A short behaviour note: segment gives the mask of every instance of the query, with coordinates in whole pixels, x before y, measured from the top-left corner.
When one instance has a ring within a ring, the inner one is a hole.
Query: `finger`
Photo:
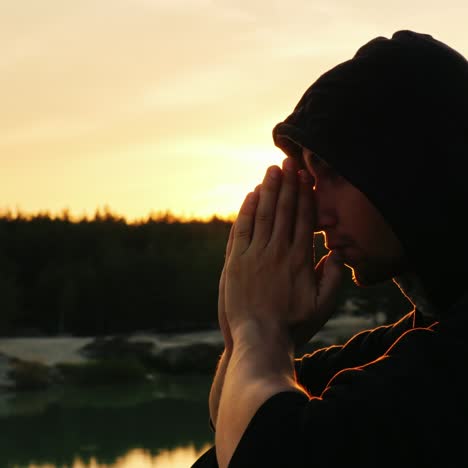
[[[234,221],[231,226],[225,252],[225,264],[226,264],[229,258],[232,248],[232,244],[234,231],[235,227],[234,228],[235,222],[236,221]]]
[[[242,255],[248,248],[251,242],[253,232],[258,201],[258,191],[253,191],[247,195],[239,211],[239,213],[234,224],[234,228],[230,256],[235,255],[235,256]]]
[[[231,252],[235,226],[235,222],[233,222],[231,226],[227,243],[225,252],[225,256],[223,268],[221,272],[219,283],[218,306],[218,311],[220,307],[224,307],[224,299],[225,277],[225,272],[227,263]]]
[[[231,226],[227,243],[225,254],[225,265],[227,264],[232,248],[232,244],[234,235],[235,225],[235,221],[234,221]],[[259,192],[261,187],[261,183],[255,187],[254,192],[256,193],[257,199],[259,196]]]
[[[275,214],[276,205],[282,178],[282,170],[277,166],[270,166],[266,172],[259,193],[259,199],[255,217],[255,229],[252,240],[252,245],[257,245],[263,247],[269,242],[271,236]]]
[[[229,236],[226,247],[226,252],[224,260],[224,264],[226,265],[228,261],[231,254],[232,246],[232,242],[234,238],[235,221],[234,221],[229,232]],[[257,197],[257,201],[260,194],[260,189],[263,185],[259,184],[255,187],[253,196]]]
[[[345,266],[339,256],[334,254],[333,251],[328,253],[328,255],[323,256],[315,268],[318,294],[318,300],[317,305],[319,309],[333,306],[337,297],[336,293],[342,282],[344,276]]]
[[[313,238],[315,226],[315,214],[313,184],[313,179],[307,170],[299,170],[299,182],[297,200],[297,206],[293,245],[308,255],[313,252]]]
[[[290,243],[293,237],[295,225],[298,185],[298,163],[292,158],[286,158],[283,162],[283,175],[282,182],[276,206],[276,212],[272,236],[274,240],[281,243],[286,242]]]
[[[226,264],[225,264],[222,270],[220,277],[218,288],[218,315],[220,315],[224,313],[225,307],[225,278],[226,274],[225,272],[226,268]]]
[[[222,271],[219,284],[218,303],[218,323],[224,340],[224,344],[226,348],[232,348],[232,337],[230,332],[229,325],[226,318],[225,296],[226,278],[226,264]]]
[[[226,267],[232,248],[233,235],[234,231],[235,222],[233,222],[231,226],[227,243],[225,252],[225,256],[223,268],[221,272],[219,283],[218,307],[224,306],[224,297],[225,277],[225,273]],[[221,304],[221,300],[223,301]]]

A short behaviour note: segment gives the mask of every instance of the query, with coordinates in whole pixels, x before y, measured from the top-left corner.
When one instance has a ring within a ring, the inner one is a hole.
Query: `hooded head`
[[[273,129],[273,141],[289,156],[300,157],[303,146],[315,153],[364,194],[384,217],[403,246],[413,273],[420,279],[431,301],[440,309],[460,298],[468,289],[468,237],[465,233],[465,218],[468,214],[468,170],[465,176],[464,158],[468,158],[468,62],[461,54],[429,35],[405,30],[394,33],[391,38],[377,37],[361,47],[352,58],[338,65],[319,77],[305,93],[291,114]]]

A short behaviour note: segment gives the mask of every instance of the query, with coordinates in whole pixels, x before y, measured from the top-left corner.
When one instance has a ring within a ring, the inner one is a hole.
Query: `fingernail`
[[[251,205],[255,205],[257,203],[258,197],[258,193],[257,191],[253,191],[248,194],[248,201]]]
[[[292,172],[296,169],[294,161],[290,158],[288,158],[284,160],[283,165],[284,169],[289,172]]]
[[[281,172],[279,168],[277,167],[271,167],[269,171],[269,175],[271,179],[276,180],[280,178]]]

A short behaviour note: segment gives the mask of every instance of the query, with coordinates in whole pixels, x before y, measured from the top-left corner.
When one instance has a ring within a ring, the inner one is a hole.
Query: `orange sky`
[[[317,0],[109,0],[5,0],[0,3],[0,209],[33,213],[44,209],[56,214],[66,208],[74,215],[93,214],[97,208],[106,206],[131,220],[168,210],[178,215],[204,217],[216,213],[223,216],[236,212],[245,194],[260,181],[268,164],[280,164],[284,155],[272,145],[271,128],[290,113],[306,88],[323,72],[354,54],[358,47],[377,35],[389,36],[398,29],[412,29],[431,34],[468,55],[468,1],[435,1]]]

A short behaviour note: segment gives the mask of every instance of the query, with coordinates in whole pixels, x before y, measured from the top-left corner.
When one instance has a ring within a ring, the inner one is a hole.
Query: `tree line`
[[[179,219],[169,213],[153,216],[143,221],[130,223],[123,218],[107,212],[95,214],[94,218],[71,219],[67,213],[55,217],[45,213],[29,216],[8,213],[0,215],[0,335],[6,336],[38,334],[83,336],[117,334],[141,331],[164,332],[197,330],[217,327],[217,298],[219,277],[224,261],[225,247],[232,221],[215,217],[207,221]],[[392,283],[361,291],[348,278],[344,285],[339,301],[342,305],[350,297],[358,298],[361,308],[356,313],[368,313],[377,306],[392,319],[392,306],[399,312],[409,306]],[[318,258],[326,251],[319,240],[316,246]]]

